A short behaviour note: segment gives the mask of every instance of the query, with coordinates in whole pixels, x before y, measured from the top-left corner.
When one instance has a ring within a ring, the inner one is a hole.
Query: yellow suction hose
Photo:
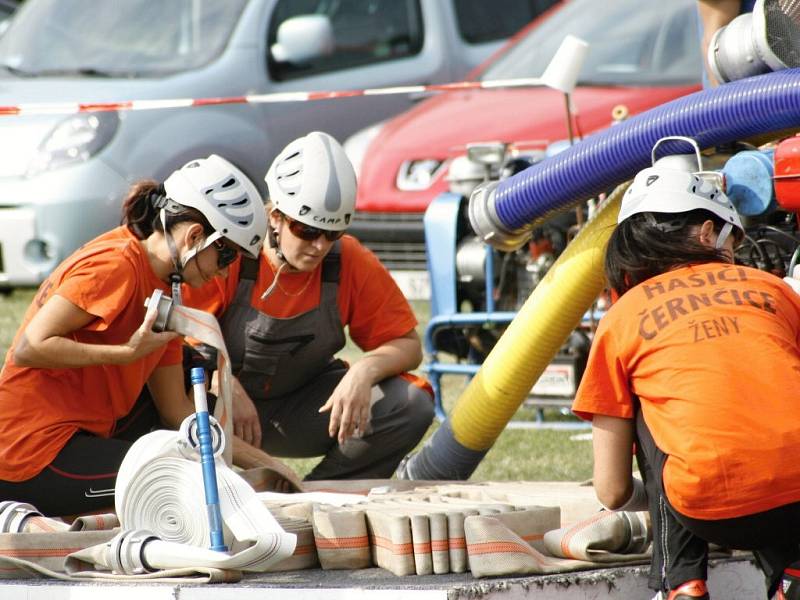
[[[569,335],[578,325],[605,285],[603,263],[606,244],[615,226],[621,198],[629,183],[617,187],[610,197],[569,244],[532,293],[485,360],[482,366],[458,400],[451,413],[450,420],[455,440],[469,450],[482,451],[491,447]]]

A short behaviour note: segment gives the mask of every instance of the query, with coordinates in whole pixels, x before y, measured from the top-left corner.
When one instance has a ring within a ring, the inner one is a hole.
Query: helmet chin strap
[[[722,248],[730,234],[734,226],[730,223],[725,223],[720,232],[718,236],[715,244],[715,248],[718,249]]]
[[[190,255],[181,261],[175,242],[168,230],[166,224],[166,212],[164,208],[161,208],[159,214],[165,238],[170,254],[174,270],[169,276],[173,303],[182,305],[181,283],[183,282],[183,270],[186,264],[193,254]]]
[[[270,226],[268,229],[268,239],[270,247],[274,249],[278,258],[281,262],[275,274],[272,282],[260,297],[262,301],[267,299],[274,291],[278,283],[279,276],[287,266],[294,268],[285,257],[280,247],[279,237],[274,228]]]

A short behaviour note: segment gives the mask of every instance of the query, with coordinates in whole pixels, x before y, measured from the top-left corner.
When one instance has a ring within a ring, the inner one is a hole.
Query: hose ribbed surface
[[[680,98],[635,116],[588,138],[569,149],[500,183],[495,191],[495,207],[499,220],[508,228],[513,230],[603,192],[623,181],[631,179],[641,169],[650,166],[650,152],[655,142],[664,136],[680,135],[692,137],[704,148],[747,138],[752,136],[800,126],[800,69],[789,69],[727,84]],[[660,155],[691,152],[686,143],[670,142],[660,147]]]
[[[565,249],[530,296],[483,363],[480,369],[458,400],[451,414],[450,421],[455,439],[466,448],[478,451],[490,448],[573,329],[577,326],[605,285],[603,263],[606,244],[615,226],[622,195],[628,185],[618,187],[609,199]]]
[[[487,357],[482,366],[458,400],[450,417],[406,464],[401,478],[417,480],[438,479],[467,479],[496,440],[564,341],[602,290],[605,283],[602,265],[606,243],[615,225],[622,195],[628,185],[618,187],[609,199],[566,248],[530,296]]]

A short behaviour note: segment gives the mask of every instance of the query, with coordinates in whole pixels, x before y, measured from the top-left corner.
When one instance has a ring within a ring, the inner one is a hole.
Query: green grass
[[[25,311],[32,300],[35,292],[33,289],[15,289],[11,294],[0,294],[0,356],[4,363],[6,353],[21,322]]]
[[[478,481],[528,480],[549,481],[566,480],[579,481],[591,478],[592,464],[591,443],[582,436],[575,440],[576,431],[505,429],[476,470],[471,479]],[[0,295],[0,356],[4,357],[25,311],[33,298],[34,290],[15,290],[11,295]],[[455,375],[442,378],[443,394],[445,407],[449,412],[466,386],[466,380]],[[427,302],[416,301],[412,304],[420,322],[418,329],[421,337],[429,315]],[[285,461],[301,474],[306,474],[319,459],[293,459]],[[360,351],[350,343],[340,354],[351,362],[359,357]],[[522,407],[515,416],[514,420],[532,420],[533,410]],[[545,416],[546,420],[558,420],[569,419],[554,409],[548,409]],[[437,429],[438,423],[434,422],[425,439]]]

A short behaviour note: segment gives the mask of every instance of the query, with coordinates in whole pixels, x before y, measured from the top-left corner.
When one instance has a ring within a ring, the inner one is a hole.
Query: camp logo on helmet
[[[659,179],[659,175],[651,175],[647,178],[646,182],[646,186],[648,186],[648,187],[653,183]]]
[[[335,225],[341,222],[343,220],[338,217],[332,217],[318,216],[316,215],[311,218],[316,223],[331,225]]]
[[[299,212],[299,216],[303,216],[307,214],[312,209],[308,206],[304,205],[300,208]]]

